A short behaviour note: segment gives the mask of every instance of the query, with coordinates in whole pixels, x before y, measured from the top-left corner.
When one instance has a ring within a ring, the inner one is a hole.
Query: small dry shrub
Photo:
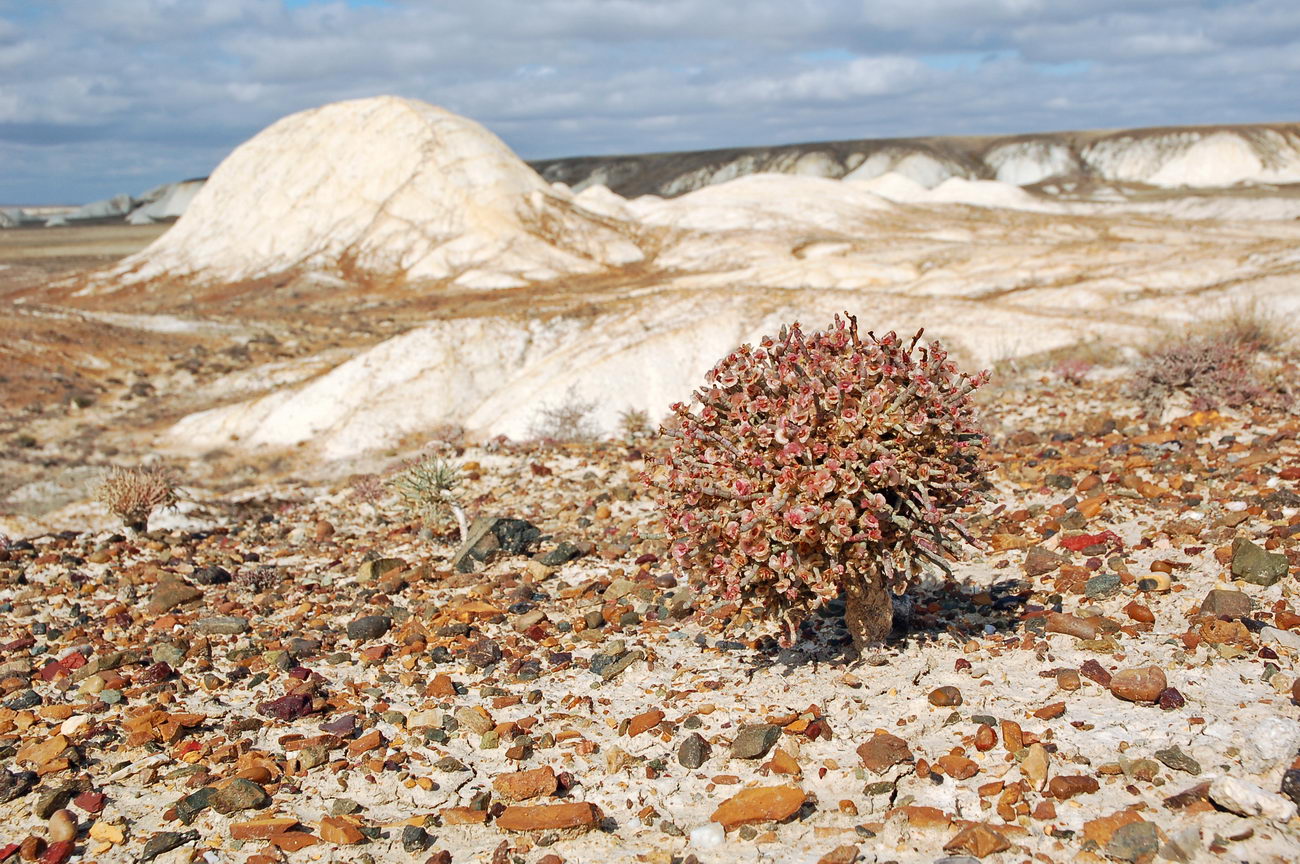
[[[630,407],[619,413],[619,427],[624,439],[628,441],[637,441],[651,434],[653,430],[650,424],[649,415],[646,411]]]
[[[1241,407],[1268,396],[1255,374],[1253,346],[1228,335],[1189,337],[1149,352],[1137,365],[1129,382],[1129,394],[1140,403],[1147,416],[1158,416],[1175,393],[1185,393],[1190,399],[1193,410]]]
[[[592,415],[597,407],[597,402],[581,399],[574,385],[567,390],[562,402],[552,405],[544,405],[539,409],[529,431],[532,437],[539,440],[563,443],[592,440],[600,436],[601,432]]]
[[[1227,314],[1204,325],[1200,329],[1207,338],[1215,338],[1240,346],[1248,353],[1279,353],[1291,342],[1294,332],[1290,324],[1277,313],[1263,308],[1258,302],[1251,300],[1234,306]]]
[[[438,455],[431,455],[407,464],[386,482],[397,493],[404,507],[417,516],[430,530],[442,532],[456,524],[463,540],[467,534],[467,525],[463,510],[453,492],[461,481],[459,467]]]
[[[157,509],[173,507],[177,500],[175,493],[176,480],[171,471],[165,468],[155,466],[128,468],[113,467],[104,477],[97,491],[97,497],[111,513],[121,518],[128,529],[142,532],[147,530],[148,517]]]

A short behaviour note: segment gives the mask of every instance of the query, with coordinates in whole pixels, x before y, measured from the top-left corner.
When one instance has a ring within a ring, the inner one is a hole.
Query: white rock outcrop
[[[498,289],[641,261],[642,251],[607,218],[588,213],[547,184],[505,145],[480,125],[418,100],[381,97],[329,105],[283,118],[235,150],[214,172],[171,231],[91,285],[90,292],[161,278],[233,282],[293,271],[399,274],[410,280],[445,280],[463,286]]]

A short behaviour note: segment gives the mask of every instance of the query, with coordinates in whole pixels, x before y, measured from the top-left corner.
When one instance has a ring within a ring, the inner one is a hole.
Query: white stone
[[[1249,782],[1233,777],[1217,777],[1210,783],[1209,796],[1214,803],[1241,816],[1259,816],[1279,822],[1287,822],[1296,815],[1297,805],[1281,795],[1269,792]]]
[[[713,849],[721,846],[725,841],[725,832],[721,824],[711,822],[691,830],[689,837],[692,847],[704,850]]]

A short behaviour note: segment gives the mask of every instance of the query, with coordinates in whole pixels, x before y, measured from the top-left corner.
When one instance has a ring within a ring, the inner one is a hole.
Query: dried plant
[[[464,511],[454,494],[454,490],[460,483],[460,474],[457,466],[437,455],[431,455],[410,463],[388,480],[387,484],[396,492],[406,508],[414,513],[430,528],[441,528],[445,526],[449,516],[454,518],[463,543],[468,535],[468,525]]]
[[[619,413],[619,427],[624,439],[630,442],[634,442],[646,437],[653,432],[647,411],[630,407]]]
[[[988,440],[976,425],[970,395],[989,375],[960,373],[937,342],[917,348],[921,332],[905,346],[896,334],[859,336],[855,318],[836,318],[831,329],[805,337],[798,323],[754,347],[745,344],[715,365],[690,405],[673,405],[679,424],[667,455],[643,479],[656,490],[674,561],[685,571],[701,577],[721,598],[755,600],[784,621],[788,641],[803,616],[843,591],[848,628],[859,647],[886,637],[893,615],[889,589],[899,595],[927,561],[947,570],[946,556],[958,553],[954,536],[970,539],[953,514],[972,497],[985,469],[980,458]]]
[[[173,474],[167,469],[157,466],[128,468],[114,467],[104,476],[97,490],[97,496],[110,512],[120,518],[129,530],[143,532],[147,530],[148,517],[157,509],[173,507],[177,500],[175,493],[176,481]]]
[[[1189,337],[1150,352],[1137,364],[1129,383],[1129,392],[1141,405],[1147,416],[1158,417],[1170,397],[1179,392],[1186,393],[1190,397],[1193,410],[1206,410],[1224,407],[1240,407],[1265,397],[1266,393],[1254,374],[1253,348],[1238,342],[1230,336]]]
[[[254,594],[260,594],[272,587],[278,582],[278,576],[277,569],[273,566],[264,565],[249,569],[240,569],[231,580],[238,585]]]
[[[592,417],[597,405],[594,401],[587,401],[578,396],[575,386],[570,386],[561,402],[554,405],[544,405],[539,409],[529,431],[534,439],[561,443],[592,440],[600,436],[601,430]]]

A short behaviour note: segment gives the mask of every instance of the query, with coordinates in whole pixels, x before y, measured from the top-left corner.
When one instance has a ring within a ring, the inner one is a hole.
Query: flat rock
[[[1004,834],[983,823],[977,823],[964,828],[944,845],[944,850],[948,852],[965,852],[979,859],[1009,849],[1011,844]]]
[[[1178,746],[1172,746],[1154,752],[1155,758],[1171,769],[1181,771],[1195,776],[1201,773],[1201,766],[1195,759],[1185,753]]]
[[[1158,851],[1160,843],[1157,829],[1154,823],[1143,821],[1135,821],[1121,826],[1114,831],[1105,847],[1106,855],[1121,861],[1136,862],[1149,860]]]
[[[709,743],[699,733],[692,733],[681,742],[677,752],[677,760],[682,766],[692,770],[700,768],[709,758],[711,750]]]
[[[236,778],[216,790],[209,800],[210,806],[218,812],[225,815],[248,809],[259,809],[268,805],[271,799],[262,787],[248,779]]]
[[[161,615],[178,607],[201,600],[204,596],[201,590],[178,579],[165,579],[158,583],[148,604],[147,609],[150,614]]]
[[[236,635],[249,631],[249,620],[242,616],[216,616],[201,619],[195,623],[195,627],[198,632],[207,634]]]
[[[792,786],[772,786],[745,789],[723,802],[710,817],[711,821],[719,823],[727,831],[746,825],[762,822],[780,822],[797,813],[806,800],[806,794],[802,789]]]
[[[862,761],[864,767],[878,775],[882,775],[890,768],[899,763],[913,761],[913,756],[906,741],[888,733],[878,733],[855,750]]]
[[[519,801],[551,795],[556,791],[558,783],[556,774],[549,765],[540,768],[498,775],[493,781],[492,785],[497,797],[507,801]]]
[[[764,757],[780,738],[781,728],[772,724],[753,724],[741,728],[732,743],[731,752],[732,758],[745,759],[758,759]]]
[[[503,830],[516,832],[535,831],[563,831],[575,833],[585,832],[595,827],[603,818],[603,812],[596,805],[586,802],[567,803],[529,806],[516,805],[507,807],[496,820],[496,825]]]
[[[1216,778],[1211,782],[1208,792],[1209,798],[1220,807],[1242,816],[1260,816],[1281,823],[1286,823],[1296,816],[1297,806],[1295,802],[1281,795],[1267,791],[1252,783],[1235,777],[1225,776]]]

